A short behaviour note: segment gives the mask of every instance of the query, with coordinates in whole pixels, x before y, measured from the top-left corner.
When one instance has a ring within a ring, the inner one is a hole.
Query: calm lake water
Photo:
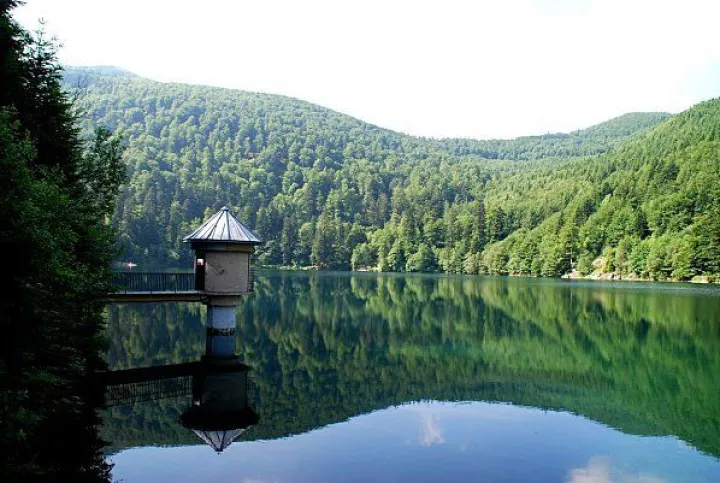
[[[219,454],[177,420],[193,403],[189,394],[108,408],[102,430],[116,481],[299,482],[473,481],[607,483],[720,482],[720,288],[682,284],[570,282],[556,280],[288,272],[264,272],[257,282],[256,291],[238,310],[237,351],[243,362],[252,368],[248,403],[260,420]],[[122,369],[198,361],[205,349],[205,308],[200,304],[117,304],[108,308],[109,368]]]

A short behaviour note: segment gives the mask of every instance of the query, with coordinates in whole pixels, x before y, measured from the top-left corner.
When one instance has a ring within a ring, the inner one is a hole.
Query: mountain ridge
[[[386,130],[311,103],[280,96],[181,84],[166,84],[120,74],[102,75],[86,72],[90,82],[77,96],[84,130],[102,126],[123,134],[127,147],[124,157],[131,178],[123,191],[114,220],[126,258],[147,266],[189,266],[190,255],[181,238],[225,204],[266,240],[258,259],[261,264],[338,269],[366,268],[384,271],[434,271],[543,276],[560,276],[573,271],[657,279],[685,279],[720,275],[720,201],[716,143],[720,142],[720,100],[707,101],[679,114],[629,114],[572,134],[499,141],[428,140]]]
[[[161,84],[225,90],[260,96],[272,96],[300,102],[347,117],[378,129],[409,137],[432,142],[459,141],[482,142],[503,142],[532,139],[544,139],[550,137],[569,137],[581,135],[581,133],[591,132],[625,119],[637,117],[649,117],[646,128],[655,124],[657,119],[665,120],[674,114],[666,112],[628,112],[599,123],[567,132],[550,132],[543,134],[525,135],[509,138],[482,138],[419,136],[380,126],[331,108],[295,97],[282,94],[269,93],[258,91],[251,91],[229,87],[216,86],[169,81],[159,81],[139,75],[122,67],[110,65],[78,66],[67,65],[64,69],[65,84],[70,85],[79,78],[81,73],[105,76],[120,77],[151,82]],[[626,134],[631,135],[633,131]]]

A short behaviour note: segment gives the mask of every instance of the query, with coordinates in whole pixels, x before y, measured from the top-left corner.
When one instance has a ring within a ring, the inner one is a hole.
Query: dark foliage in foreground
[[[109,289],[109,265],[115,254],[112,231],[106,221],[114,209],[114,198],[124,175],[118,141],[102,130],[86,145],[80,139],[70,101],[60,86],[61,73],[55,57],[55,45],[40,33],[33,36],[22,30],[9,15],[16,1],[1,1],[0,6],[0,196],[0,248],[3,254],[4,280],[0,301],[0,387],[0,452],[3,456],[0,481],[103,481],[109,478],[109,468],[100,454],[101,442],[96,432],[97,417],[92,404],[87,376],[102,365],[103,298]]]

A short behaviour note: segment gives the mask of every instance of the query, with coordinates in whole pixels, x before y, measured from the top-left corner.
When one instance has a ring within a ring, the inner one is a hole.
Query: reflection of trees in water
[[[376,409],[417,399],[458,400],[495,400],[546,408],[566,409],[635,434],[673,434],[712,454],[720,454],[716,403],[720,388],[720,342],[718,338],[720,307],[716,297],[666,290],[641,290],[497,279],[269,273],[259,281],[256,293],[239,308],[238,349],[253,370],[261,422],[248,437],[275,437],[304,431]],[[150,306],[116,306],[109,309],[110,363],[115,368],[192,360],[203,351],[201,306],[154,305]],[[133,427],[177,415],[167,402],[131,415]]]

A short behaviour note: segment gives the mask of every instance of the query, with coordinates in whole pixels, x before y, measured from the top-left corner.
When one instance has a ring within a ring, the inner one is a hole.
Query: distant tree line
[[[501,141],[439,140],[417,138],[388,131],[314,105],[289,98],[206,87],[156,83],[119,70],[73,69],[64,80],[70,90],[81,86],[80,105],[86,114],[86,129],[102,126],[123,132],[129,142],[124,159],[132,176],[121,195],[114,220],[126,258],[146,264],[189,266],[190,252],[181,242],[183,236],[224,203],[234,208],[240,218],[266,238],[258,262],[273,266],[311,266],[321,269],[376,269],[384,271],[431,271],[542,276],[559,276],[574,270],[581,274],[605,273],[654,279],[689,279],[696,275],[717,276],[720,272],[718,147],[720,124],[720,101],[708,101],[672,118],[662,113],[633,113],[578,132]]]

